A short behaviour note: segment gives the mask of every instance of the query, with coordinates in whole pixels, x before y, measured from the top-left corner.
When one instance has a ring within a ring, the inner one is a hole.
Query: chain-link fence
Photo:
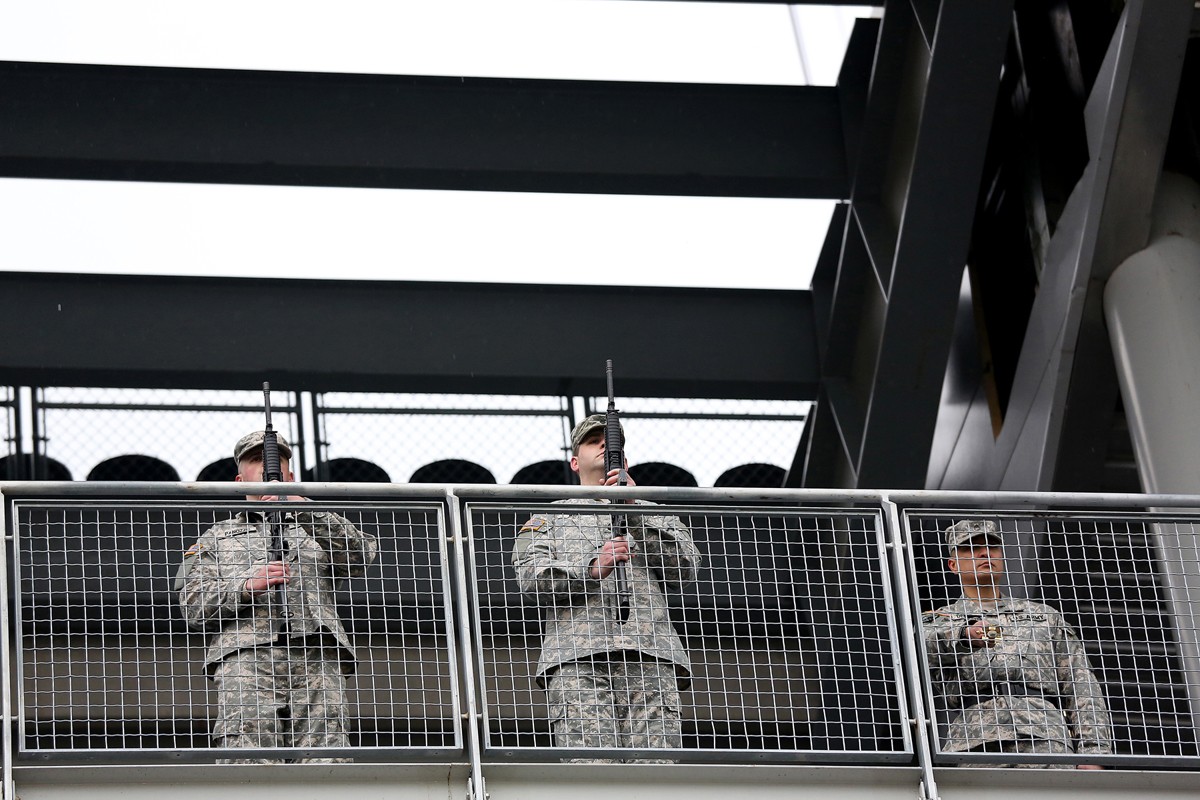
[[[263,393],[259,392],[48,387],[34,391],[33,415],[38,453],[62,467],[70,479],[124,481],[232,480],[237,471],[232,458],[233,445],[247,432],[263,429]],[[306,452],[297,395],[278,390],[272,393],[272,421],[273,427],[295,445],[291,469],[299,474],[304,470]]]
[[[361,395],[330,393],[319,396],[319,416],[323,461],[332,463],[352,459],[376,464],[395,482],[510,483],[524,467],[545,461],[564,466],[569,454],[570,407],[567,397],[472,395]],[[567,474],[560,465],[557,475],[564,483]]]
[[[809,403],[787,401],[768,401],[632,398],[620,401],[621,415],[627,434],[626,455],[631,465],[630,471],[639,483],[645,485],[737,487],[779,487],[795,456]],[[606,409],[607,398],[591,398],[588,402],[589,413]]]
[[[1197,756],[1197,703],[1200,687],[1196,646],[1200,605],[1200,519],[1183,517],[1106,514],[912,512],[905,517],[913,539],[913,564],[928,687],[938,727],[937,750],[947,762],[1009,763],[1014,753],[1027,754],[1024,760],[1050,763],[1113,762],[1104,756],[1138,755],[1166,764]]]
[[[571,484],[569,430],[592,409],[604,407],[605,399],[565,396],[326,393],[296,393],[277,389],[273,394],[273,426],[295,446],[291,467],[298,480],[363,482]],[[37,475],[9,471],[9,479],[96,480],[231,480],[236,471],[231,455],[233,443],[246,433],[263,427],[261,392],[46,387],[32,390],[32,441],[23,445],[10,413],[10,454],[35,452],[43,468]],[[796,453],[809,403],[795,401],[626,399],[621,401],[632,474],[640,485],[780,487]]]

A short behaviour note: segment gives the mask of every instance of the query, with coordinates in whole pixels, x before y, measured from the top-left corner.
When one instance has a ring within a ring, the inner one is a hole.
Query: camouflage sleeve
[[[349,520],[335,513],[320,511],[316,512],[300,512],[296,514],[297,522],[308,530],[322,545],[330,556],[334,578],[341,578],[361,576],[376,557],[378,544],[375,536],[357,529]]]
[[[189,627],[195,630],[216,630],[227,620],[235,616],[246,606],[253,602],[253,598],[244,592],[245,583],[249,576],[240,569],[231,574],[223,574],[220,560],[216,552],[216,540],[209,531],[186,552],[176,580],[176,588],[179,592],[179,603],[185,621]]]
[[[939,610],[923,613],[922,618],[922,629],[925,647],[931,665],[938,667],[955,664],[965,645],[963,634],[964,621],[961,615]]]
[[[1059,618],[1061,637],[1058,643],[1057,666],[1063,711],[1075,737],[1077,754],[1107,754],[1113,752],[1113,736],[1111,720],[1102,687],[1092,669],[1083,644],[1069,625]]]
[[[548,596],[556,600],[584,594],[599,588],[599,581],[590,576],[590,562],[574,561],[563,557],[559,551],[563,535],[572,523],[565,517],[554,519],[534,516],[524,523],[518,532],[512,556],[519,588],[522,594]]]
[[[643,554],[647,565],[656,571],[667,589],[677,591],[686,584],[695,581],[702,562],[702,558],[692,539],[691,532],[677,516],[653,516],[629,515],[629,531]]]

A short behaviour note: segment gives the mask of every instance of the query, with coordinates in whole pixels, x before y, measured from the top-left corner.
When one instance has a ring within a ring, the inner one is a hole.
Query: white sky
[[[0,179],[0,269],[24,271],[544,283],[599,283],[760,288],[807,288],[833,205],[828,201],[489,193]],[[867,8],[602,0],[424,0],[263,1],[67,0],[0,0],[0,60],[432,75],[770,84],[833,84],[854,17],[871,13]]]

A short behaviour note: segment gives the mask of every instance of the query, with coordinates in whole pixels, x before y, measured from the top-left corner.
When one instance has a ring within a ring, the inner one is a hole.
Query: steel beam
[[[1119,392],[1108,330],[1103,315],[1103,290],[1115,267],[1147,244],[1151,223],[1151,212],[1168,140],[1194,8],[1192,0],[1131,0],[1126,6],[1085,109],[1092,162],[1071,199],[1082,208],[1079,227],[1059,226],[1055,250],[1062,256],[1047,267],[1062,276],[1056,281],[1043,277],[1043,288],[1057,287],[1057,294],[1043,289],[1031,325],[1055,331],[1049,352],[1032,349],[1037,339],[1026,346],[1021,365],[1030,383],[1037,376],[1053,396],[1048,423],[1027,426],[1044,432],[1041,479],[1027,488],[1064,490],[1091,489],[1100,485]]]
[[[814,424],[834,426],[836,436],[814,429],[811,442],[840,443],[837,465],[805,470],[809,476],[835,476],[839,486],[916,488],[924,485],[981,171],[1011,20],[1012,0],[944,0],[935,10],[930,3],[919,3],[923,16],[909,3],[888,4],[863,127],[864,139],[854,177],[850,213],[836,281],[817,302],[831,306],[823,361],[822,412],[813,416]]]
[[[0,176],[14,177],[426,189],[811,198],[843,198],[848,196],[839,94],[835,88],[395,76],[0,62]]]
[[[527,394],[604,394],[604,359],[613,358],[623,396],[812,399],[818,383],[810,293],[798,291],[678,289],[392,282],[306,281],[0,273],[0,292],[8,301],[0,322],[0,384],[217,388],[258,388],[264,379],[287,390],[504,393]]]

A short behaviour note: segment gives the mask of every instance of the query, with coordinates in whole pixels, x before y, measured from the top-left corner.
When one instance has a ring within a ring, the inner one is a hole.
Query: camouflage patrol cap
[[[245,455],[256,449],[262,448],[266,432],[260,430],[248,434],[239,439],[234,448],[234,460],[239,463]],[[276,432],[276,435],[280,456],[284,458],[291,458],[292,452],[291,447],[283,435]]]
[[[953,550],[981,537],[985,538],[988,543],[1002,544],[1003,540],[996,523],[990,520],[962,520],[955,523],[944,531],[947,547]]]
[[[591,433],[598,429],[603,430],[606,424],[606,415],[598,412],[587,417],[575,426],[571,433],[572,454],[577,454],[582,443]],[[621,445],[623,448],[625,441],[625,433],[621,425]]]

